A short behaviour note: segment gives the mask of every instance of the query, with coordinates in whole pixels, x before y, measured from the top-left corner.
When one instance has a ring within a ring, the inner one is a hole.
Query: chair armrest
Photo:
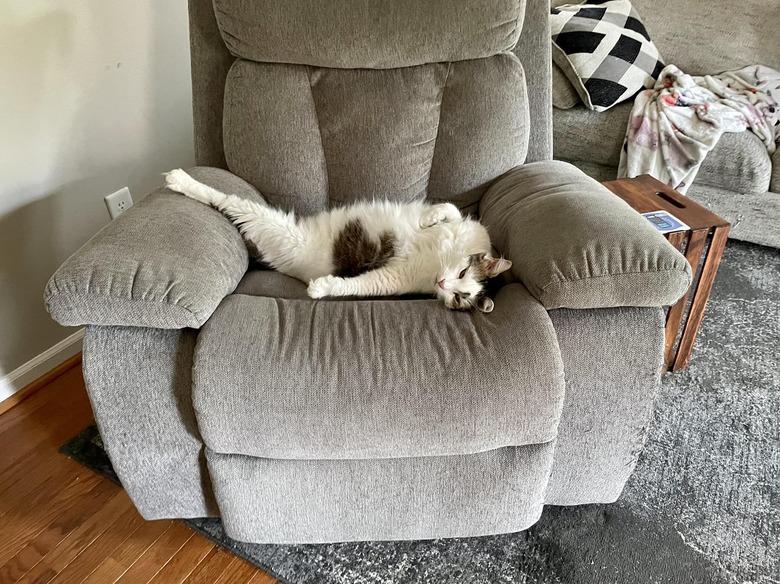
[[[547,161],[524,165],[511,170],[496,181],[486,192],[480,204],[481,219],[488,229],[494,246],[513,262],[512,272],[546,308],[601,308],[623,306],[670,306],[683,295],[691,284],[692,272],[687,260],[643,217],[605,187],[570,164],[558,161]]]
[[[216,210],[164,188],[159,188],[141,200],[96,234],[57,270],[46,287],[44,297],[47,309],[56,321],[64,325],[122,325],[172,329],[189,327],[198,328],[208,319],[222,299],[235,288],[248,266],[247,248],[238,230]],[[188,171],[193,177],[222,191],[257,200],[263,199],[256,189],[241,179],[224,170],[206,167],[196,167]]]

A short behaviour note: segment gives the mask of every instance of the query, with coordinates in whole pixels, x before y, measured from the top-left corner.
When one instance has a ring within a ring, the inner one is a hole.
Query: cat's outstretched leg
[[[419,221],[419,225],[423,229],[433,226],[441,222],[451,222],[458,221],[462,219],[459,209],[454,205],[450,203],[444,203],[428,207],[422,214]]]
[[[208,205],[215,207],[231,220],[239,229],[244,237],[255,245],[265,261],[275,268],[298,277],[296,270],[299,262],[296,255],[305,243],[305,237],[293,214],[284,212],[262,204],[233,195],[223,193],[194,179],[180,168],[165,174],[168,188]]]
[[[311,280],[308,287],[308,295],[312,298],[355,296],[370,297],[399,295],[426,291],[411,288],[406,277],[396,268],[390,267],[382,267],[353,277],[345,278],[329,275]]]

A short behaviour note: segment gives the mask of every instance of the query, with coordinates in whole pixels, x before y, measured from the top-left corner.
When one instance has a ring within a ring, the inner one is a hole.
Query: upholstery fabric
[[[256,270],[252,269],[247,272],[235,289],[234,294],[275,298],[304,300],[309,299],[307,292],[307,284],[297,279],[272,270]]]
[[[716,74],[725,71],[739,69],[748,65],[763,64],[776,68],[780,65],[780,44],[777,40],[777,24],[780,20],[780,3],[775,0],[743,0],[736,11],[735,5],[727,0],[716,0],[709,2],[681,2],[677,0],[633,0],[634,5],[641,15],[656,44],[668,63],[674,64],[690,75]]]
[[[218,453],[297,459],[376,458],[465,454],[503,447],[545,442],[554,439],[563,396],[563,374],[555,334],[544,309],[517,283],[500,289],[491,314],[446,311],[436,300],[380,301],[302,301],[234,295],[227,298],[202,330],[197,343],[193,383],[193,400],[204,443]]]
[[[600,308],[620,306],[660,306],[672,304],[684,294],[691,282],[691,269],[684,256],[672,247],[660,233],[626,203],[575,167],[563,162],[555,161],[528,164],[513,170],[494,183],[480,204],[481,219],[488,228],[494,246],[513,261],[512,272],[546,308]]]
[[[426,539],[436,537],[458,537],[519,531],[535,523],[541,514],[545,484],[549,475],[554,443],[509,447],[476,454],[360,460],[283,460],[219,454],[207,449],[207,458],[226,533],[234,539],[257,542],[296,543],[367,540]]]
[[[228,71],[234,60],[222,40],[216,21],[212,0],[188,0],[189,8],[191,77],[192,83],[195,161],[197,165],[227,169],[223,146],[222,131],[224,86]]]
[[[190,518],[218,515],[205,462],[202,443],[195,420],[191,397],[191,380],[192,358],[197,332],[191,329],[170,330],[136,327],[89,326],[85,335],[83,370],[87,389],[102,439],[117,474],[142,516],[148,520],[172,517]]]
[[[772,168],[770,182],[770,190],[776,193],[780,193],[780,148],[778,148],[772,156],[771,159]]]
[[[610,0],[598,3],[568,4],[551,8],[550,18],[553,49],[553,58],[569,79],[588,108],[598,111],[605,111],[616,104],[631,98],[643,88],[651,86],[664,66],[664,62],[635,9],[629,0]]]
[[[627,102],[603,113],[592,112],[580,106],[566,111],[557,110],[554,119],[554,138],[556,159],[574,162],[585,161],[617,168],[629,118],[632,104]],[[768,191],[773,167],[765,146],[758,137],[750,131],[723,134],[716,146],[706,157],[699,170],[694,184],[730,189],[738,193],[760,194]]]
[[[214,8],[225,43],[233,55],[258,62],[299,64],[335,68],[398,68],[430,63],[482,58],[510,49],[515,45],[523,25],[522,19],[525,12],[525,0],[461,0],[456,6],[447,0],[388,0],[384,2],[366,2],[362,0],[334,0],[324,3],[319,0],[256,0],[250,3],[243,0],[214,0]]]
[[[530,130],[528,151],[525,162],[533,162],[551,159],[553,150],[552,137],[552,113],[551,96],[552,90],[551,79],[552,73],[551,44],[549,40],[549,8],[547,2],[526,2],[526,11],[522,33],[513,52],[520,60],[525,71],[528,96],[528,109],[530,113]]]
[[[644,445],[660,380],[664,342],[664,312],[658,308],[621,307],[612,309],[582,310],[557,309],[549,312],[558,339],[566,374],[566,393],[556,445],[553,468],[545,498],[545,504],[567,505],[615,502],[619,496],[635,465]]]
[[[62,325],[102,324],[170,328],[201,327],[223,298],[233,290],[249,265],[247,249],[237,229],[218,212],[195,201],[161,188],[131,207],[92,238],[60,267],[50,280],[45,291],[46,306],[53,318]],[[263,200],[258,192],[243,181],[223,170],[198,167],[188,170],[194,178],[221,190],[257,200]]]
[[[581,102],[579,95],[574,87],[558,65],[553,64],[552,69],[552,99],[554,107],[560,109],[570,109]]]
[[[524,74],[520,62],[509,52],[482,60],[385,70],[337,70],[236,61],[228,76],[225,92],[224,143],[229,169],[259,189],[272,205],[307,214],[327,209],[330,204],[342,204],[375,197],[408,200],[427,196],[433,200],[450,200],[466,210],[473,210],[491,180],[524,161],[528,143],[529,124]]]

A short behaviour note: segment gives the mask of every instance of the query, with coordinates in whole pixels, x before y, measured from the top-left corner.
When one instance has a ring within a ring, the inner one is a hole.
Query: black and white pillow
[[[629,0],[589,1],[583,4],[565,4],[551,9],[550,21],[553,46],[553,59],[572,83],[587,107],[597,111],[603,111],[622,101],[632,98],[637,92],[646,87],[651,87],[664,65],[662,58]]]

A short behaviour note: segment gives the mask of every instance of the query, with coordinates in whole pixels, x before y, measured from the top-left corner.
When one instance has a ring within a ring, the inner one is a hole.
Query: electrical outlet
[[[123,212],[133,205],[133,201],[130,192],[126,186],[118,191],[105,197],[104,199],[109,215],[112,220],[119,216]]]

